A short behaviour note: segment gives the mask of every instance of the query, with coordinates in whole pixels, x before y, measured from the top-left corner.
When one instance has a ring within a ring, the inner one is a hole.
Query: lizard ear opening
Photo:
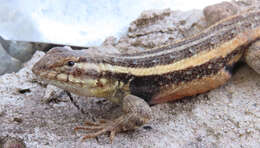
[[[68,60],[67,65],[71,67],[74,66],[75,62],[73,61],[69,61]]]

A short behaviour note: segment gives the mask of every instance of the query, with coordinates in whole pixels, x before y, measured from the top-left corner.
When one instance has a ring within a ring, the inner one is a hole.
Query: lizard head
[[[65,47],[55,47],[51,49],[32,67],[32,72],[41,79],[46,81],[51,84],[68,91],[74,92],[74,93],[86,96],[92,96],[92,95],[88,88],[93,86],[93,84],[89,84],[94,80],[92,78],[84,74],[85,70],[82,68],[83,64],[79,62],[80,58],[86,57],[86,53],[83,51],[72,50],[72,49]]]
[[[100,65],[95,63],[96,58],[101,58],[85,50],[73,50],[69,48],[65,47],[55,47],[50,50],[33,66],[32,71],[35,75],[51,84],[61,88],[79,95],[88,96],[104,97],[112,94],[116,87],[118,86],[117,81],[109,79],[102,77],[100,70]]]
[[[44,56],[33,66],[32,71],[35,74],[40,77],[44,79],[55,79],[63,77],[61,75],[63,74],[67,75],[72,74],[75,69],[74,65],[78,62],[79,56],[76,56],[75,53],[77,51],[72,51],[71,49],[64,47],[57,47],[50,49],[46,54],[45,56]],[[59,76],[60,74],[60,77],[57,76]]]

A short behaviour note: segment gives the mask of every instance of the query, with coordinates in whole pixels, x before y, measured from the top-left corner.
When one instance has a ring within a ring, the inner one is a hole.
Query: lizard
[[[150,106],[152,105],[180,99],[186,96],[191,96],[207,92],[224,84],[231,78],[233,66],[243,55],[247,46],[260,38],[260,10],[253,10],[240,13],[224,19],[211,26],[198,34],[180,41],[171,43],[151,50],[128,54],[124,53],[97,54],[80,50],[74,50],[63,47],[55,47],[48,51],[32,68],[32,72],[40,78],[49,82],[49,83],[65,90],[81,96],[105,98],[114,103],[121,105],[123,114],[117,118],[111,121],[105,120],[94,122],[87,121],[85,126],[75,128],[75,130],[81,129],[91,131],[83,137],[83,140],[96,137],[109,131],[111,142],[117,132],[133,130],[147,123],[151,118],[152,112]]]

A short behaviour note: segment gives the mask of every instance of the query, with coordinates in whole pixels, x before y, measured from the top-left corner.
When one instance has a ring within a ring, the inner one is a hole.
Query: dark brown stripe
[[[184,82],[203,77],[205,75],[209,75],[214,74],[216,73],[226,65],[234,56],[238,54],[242,54],[243,50],[247,45],[242,46],[244,47],[240,47],[231,52],[230,54],[223,58],[212,59],[206,63],[194,67],[190,67],[185,69],[167,73],[160,75],[141,76],[137,76],[129,74],[123,73],[114,73],[110,71],[108,71],[98,72],[94,70],[90,71],[84,71],[82,74],[83,76],[87,75],[89,77],[95,78],[97,79],[103,77],[111,79],[115,79],[120,81],[124,81],[125,83],[131,79],[137,79],[140,81],[150,81],[148,82],[154,81],[162,86],[166,84],[170,84],[172,83],[177,84],[180,82]],[[70,73],[74,73],[73,71]]]

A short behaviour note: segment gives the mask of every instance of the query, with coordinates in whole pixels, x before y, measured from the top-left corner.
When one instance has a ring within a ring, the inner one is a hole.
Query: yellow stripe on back
[[[258,37],[260,37],[260,27],[258,27],[246,33],[241,33],[235,37],[231,40],[224,43],[214,49],[209,50],[205,50],[188,58],[183,59],[174,63],[165,65],[156,65],[152,67],[127,67],[115,65],[113,65],[105,63],[100,63],[99,62],[98,67],[96,63],[78,63],[78,66],[85,69],[86,70],[92,70],[108,72],[115,73],[125,73],[131,74],[136,76],[140,76],[159,75],[175,71],[182,70],[186,69],[186,68],[198,66],[208,62],[209,61],[213,59],[222,58],[226,57],[230,53],[235,50],[242,45],[246,45],[248,41],[254,40]]]

